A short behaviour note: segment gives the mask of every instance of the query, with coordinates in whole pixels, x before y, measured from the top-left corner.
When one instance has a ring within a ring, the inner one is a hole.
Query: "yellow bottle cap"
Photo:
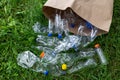
[[[62,64],[62,70],[66,70],[67,69],[67,65],[66,64]]]

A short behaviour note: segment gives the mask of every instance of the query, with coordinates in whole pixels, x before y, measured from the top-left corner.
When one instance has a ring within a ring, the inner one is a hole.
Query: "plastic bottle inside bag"
[[[76,17],[72,10],[68,9],[64,12],[65,19],[66,18],[68,20],[69,24],[70,27],[73,28],[75,27],[75,23]]]
[[[58,38],[61,39],[62,37],[63,30],[62,27],[62,23],[61,16],[58,14],[56,14],[55,19],[55,32],[58,33]]]
[[[66,36],[69,36],[69,30],[68,25],[68,21],[64,19],[62,19],[61,26]]]
[[[81,37],[80,44],[81,42],[80,47],[85,47],[93,41],[97,36],[97,30],[98,32],[97,28],[96,28],[93,26],[91,25],[90,27],[90,23],[88,28],[90,29],[90,32],[86,33],[85,30],[85,26],[80,25],[78,29],[78,34],[80,34],[80,39]],[[78,44],[77,46],[79,46]],[[87,26],[88,26],[88,25],[87,24]]]
[[[81,39],[82,41],[83,36],[78,35],[80,34],[83,35],[84,26],[80,25],[78,29],[78,33],[77,33],[76,37],[78,37],[78,39],[74,40],[73,46],[72,47],[76,50],[74,51],[78,51],[78,47],[82,44]]]
[[[51,37],[53,33],[54,27],[54,22],[53,24],[52,20],[49,19],[48,30],[49,33],[48,34],[49,37]]]
[[[97,35],[98,29],[95,27],[90,23],[86,21],[86,23],[85,23],[87,28],[91,30],[89,40],[92,41],[97,37]]]

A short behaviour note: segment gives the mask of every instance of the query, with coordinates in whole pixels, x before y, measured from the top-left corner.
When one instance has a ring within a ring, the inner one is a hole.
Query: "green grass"
[[[55,79],[60,80],[120,80],[120,30],[120,0],[114,0],[114,9],[113,20],[111,26],[110,32],[107,34],[97,37],[97,39],[89,46],[93,46],[96,43],[100,43],[105,54],[109,63],[107,66],[103,66],[99,65],[97,67],[93,68],[89,68],[83,69],[79,71],[72,74],[58,77],[49,76],[45,76],[40,73],[37,73],[27,69],[25,69],[17,65],[17,63],[16,58],[19,53],[26,50],[30,50],[34,52],[35,54],[39,55],[39,53],[37,50],[33,50],[31,47],[32,45],[36,45],[35,40],[37,34],[34,33],[32,29],[32,25],[37,21],[38,21],[44,25],[48,24],[47,23],[47,19],[43,16],[42,9],[41,9],[43,5],[45,2],[45,0],[0,0],[0,80],[51,80]]]

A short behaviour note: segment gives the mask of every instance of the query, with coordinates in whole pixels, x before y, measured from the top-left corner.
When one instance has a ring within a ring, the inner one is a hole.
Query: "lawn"
[[[16,59],[18,54],[23,51],[27,50],[31,50],[32,51],[37,55],[39,55],[39,51],[35,50],[32,48],[31,47],[32,45],[36,45],[35,39],[37,35],[37,34],[33,32],[32,25],[36,22],[38,21],[44,25],[47,26],[47,20],[44,16],[42,12],[42,7],[46,0],[0,0],[0,80],[120,80],[120,30],[120,0],[114,0],[114,9],[113,18],[111,26],[110,31],[108,34],[102,35],[96,38],[94,42],[89,45],[92,46],[96,43],[100,43],[104,52],[104,53],[107,58],[108,62],[109,62],[107,66],[98,65],[97,67],[91,68],[86,68],[72,74],[58,77],[54,77],[50,75],[46,76],[40,73],[37,73],[27,69],[25,69],[17,65],[17,61]]]

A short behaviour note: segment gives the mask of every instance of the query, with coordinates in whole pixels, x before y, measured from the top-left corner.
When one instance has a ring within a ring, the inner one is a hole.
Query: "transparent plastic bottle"
[[[86,27],[91,30],[90,35],[88,38],[90,42],[91,40],[91,42],[96,38],[97,34],[97,30],[98,32],[97,28],[95,28],[92,24],[87,21],[86,22]]]
[[[50,74],[54,76],[58,76],[62,75],[62,71],[60,66],[51,64],[49,64],[48,67]]]
[[[86,48],[88,49],[80,50],[79,54],[78,52],[79,57],[83,58],[87,58],[92,57],[95,55],[95,50],[92,48]]]
[[[36,22],[32,27],[34,32],[37,33],[47,33],[47,31],[48,31],[46,27],[42,25],[38,22]]]
[[[62,19],[61,26],[62,24],[62,28],[66,36],[69,36],[69,30],[68,25],[68,21],[64,19]]]
[[[78,36],[77,35],[78,39],[74,40],[72,47],[75,51],[78,51],[79,47],[81,44],[81,38],[82,37]]]
[[[64,12],[65,19],[66,18],[68,20],[70,28],[74,28],[75,27],[75,23],[76,17],[72,10],[68,9]]]
[[[36,22],[32,27],[35,33],[39,33],[40,32],[41,24],[40,26],[39,22]]]
[[[59,45],[55,47],[54,52],[51,54],[55,55],[60,52],[63,51],[69,50],[70,48],[74,48],[76,51],[77,49],[78,48],[74,47],[75,46],[79,47],[77,46],[81,44],[79,43],[80,41],[79,42],[80,38],[78,36],[72,35],[70,35],[66,37],[62,40],[64,41],[61,41]]]
[[[95,67],[97,64],[93,58],[92,58],[88,59],[88,60],[84,62],[80,62],[76,65],[72,66],[72,68],[68,70],[69,75],[70,74],[79,70],[88,66],[94,65]]]
[[[49,74],[54,76],[58,76],[62,75],[62,71],[59,66],[55,64],[48,63],[38,62],[40,63],[35,63],[31,68],[33,71],[40,72],[47,76],[48,74],[49,76]]]
[[[45,70],[46,66],[46,63],[42,63],[40,59],[41,58],[39,58],[32,53],[33,52],[27,51],[26,51],[22,52],[22,53],[18,55],[17,60],[18,65],[19,65],[24,68],[28,68],[33,70],[34,71],[38,72],[42,72],[42,73],[47,70]]]
[[[80,25],[78,29],[77,35],[75,36],[78,38],[73,41],[73,44],[72,49],[73,47],[75,51],[78,51],[79,47],[82,43],[81,41],[83,36],[80,36],[80,33],[82,35],[83,34],[84,26]]]
[[[61,39],[62,37],[63,30],[62,27],[62,23],[61,16],[57,14],[56,13],[55,20],[55,32],[58,33],[58,38]]]
[[[38,35],[36,39],[37,42],[41,44],[39,45],[48,46],[54,46],[52,47],[59,45],[59,39],[58,39],[55,37],[51,37],[40,35]]]
[[[48,35],[50,38],[52,36],[54,27],[54,23],[49,19],[48,32],[49,32]]]
[[[29,51],[25,51],[19,54],[18,55],[17,59],[18,65],[19,65],[25,68],[29,68],[33,66],[33,64],[37,62],[38,61],[40,61],[40,59],[33,54],[33,53]]]
[[[65,64],[69,67],[68,68],[72,66],[74,66],[72,65],[82,59],[85,59],[93,57],[95,54],[95,53],[94,49],[90,48],[91,49],[86,49],[79,52],[73,53],[64,53],[56,54],[55,58],[57,55],[57,59],[55,60],[58,62],[56,64],[60,63],[58,64]]]
[[[73,65],[74,61],[71,59],[76,58],[76,55],[75,55],[71,53],[72,54],[67,53],[63,53],[59,55],[61,56],[60,59],[58,61],[60,62],[58,63],[65,64],[69,67],[72,65]]]
[[[41,61],[45,63],[47,63],[56,64],[59,57],[51,55],[51,54],[54,50],[50,48],[44,48],[42,53],[40,55]]]
[[[68,50],[66,49],[69,47],[66,47],[67,43],[68,42],[63,42],[65,43],[62,43],[56,47],[55,48],[53,52],[52,51],[52,55],[54,55],[54,56],[62,51]]]
[[[103,53],[102,49],[101,49],[99,44],[96,44],[95,47],[95,49],[98,55],[101,62],[101,64],[106,65],[107,65],[107,61]]]
[[[78,33],[77,34],[80,34],[79,36],[80,36],[80,38],[81,39],[80,42],[81,44],[80,44],[80,47],[85,47],[89,44],[97,37],[97,32],[98,31],[97,28],[94,27],[94,26],[92,26],[92,24],[90,24],[90,23],[88,24],[88,23],[86,23],[87,26],[86,26],[90,31],[88,33],[85,32],[85,26],[80,25],[78,29]],[[80,35],[81,35],[81,36]]]

